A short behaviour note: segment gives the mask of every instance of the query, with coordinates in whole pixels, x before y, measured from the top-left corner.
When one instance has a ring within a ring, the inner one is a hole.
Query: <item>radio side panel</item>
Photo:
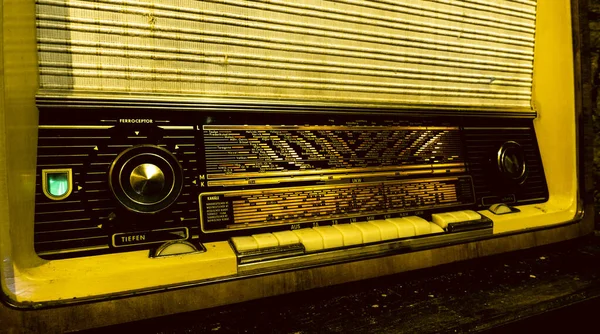
[[[55,241],[38,237],[54,233],[43,229],[52,219],[40,220],[40,206],[44,208],[41,173],[45,159],[41,137],[67,123],[52,119],[64,105],[51,107],[51,97],[43,96],[44,106],[36,105],[36,95],[40,86],[36,29],[36,4],[32,1],[5,0],[0,3],[1,26],[0,65],[2,76],[0,99],[0,254],[3,260],[1,278],[4,303],[0,307],[4,331],[72,331],[161,316],[386,275],[567,240],[588,234],[593,230],[593,206],[582,201],[583,182],[582,155],[590,150],[578,136],[584,124],[577,123],[582,106],[574,87],[579,87],[578,54],[573,55],[572,34],[579,34],[578,1],[538,2],[531,111],[537,112],[532,129],[539,152],[546,196],[526,198],[530,203],[514,201],[519,213],[514,215],[497,215],[486,209],[490,203],[462,203],[454,208],[474,210],[481,215],[474,230],[420,237],[340,249],[352,257],[339,257],[336,252],[310,252],[305,242],[298,254],[264,260],[265,253],[245,253],[234,241],[236,237],[254,237],[252,230],[223,231],[222,225],[218,228],[206,228],[201,217],[194,223],[175,226],[188,229],[186,240],[205,248],[204,252],[150,258],[145,244],[131,251],[122,251],[113,240],[120,237],[123,243],[142,238],[135,227],[107,232],[109,252],[56,257],[39,245]],[[187,111],[191,119],[205,113],[204,123],[190,123],[218,136],[239,126],[252,125],[253,120],[209,125],[205,119],[227,114],[203,109]],[[196,190],[198,210],[207,213],[202,201],[234,193],[238,196],[254,196],[255,184],[237,188]],[[285,187],[259,188],[275,197],[301,187],[313,189],[346,187],[346,183],[302,183],[282,177]],[[446,209],[428,207],[423,210],[393,211],[390,219],[419,215],[432,221],[432,214],[444,213]],[[364,186],[379,182],[391,187],[406,181],[397,175],[382,179],[371,176],[356,176]],[[461,138],[468,134],[468,123],[452,124],[433,117],[431,123],[417,125],[428,129],[440,123],[460,128]],[[448,178],[477,177],[473,167],[480,160],[474,159],[467,166],[467,171],[449,171]],[[173,147],[189,143],[159,142],[188,168]],[[261,226],[260,232],[288,231],[285,227]],[[350,115],[355,119],[372,121],[372,115]],[[73,94],[71,104],[85,103],[85,99]],[[370,126],[385,128],[389,115],[382,116],[385,126],[373,121]],[[268,116],[255,121],[260,125],[277,118]],[[70,125],[83,125],[74,112]],[[83,112],[102,113],[97,104]],[[340,224],[373,224],[365,219]],[[376,222],[388,218],[382,214],[373,216]],[[117,110],[116,115],[130,115],[128,110]],[[415,125],[403,123],[395,126],[402,129]],[[332,113],[331,120],[347,117]],[[328,222],[319,227],[330,227],[339,223]],[[68,136],[55,131],[50,137]],[[475,193],[487,192],[478,187],[475,182]],[[227,175],[216,181],[231,182]],[[102,150],[102,143],[99,154],[118,154]],[[118,129],[114,138],[124,138]],[[110,157],[110,167],[119,159]],[[450,237],[450,246],[440,245]],[[174,111],[164,110],[165,115],[175,115]],[[331,172],[327,177],[338,178],[336,172]],[[74,182],[72,200],[78,190]],[[147,128],[130,128],[144,133]],[[371,168],[368,173],[385,173]],[[180,135],[165,133],[161,138]],[[259,174],[254,180],[267,180]],[[394,119],[407,120],[404,114]],[[351,121],[343,126],[357,126]],[[194,136],[205,136],[199,130]],[[408,181],[423,180],[409,177]]]
[[[3,56],[2,70],[3,78],[3,97],[1,109],[3,125],[2,134],[4,141],[2,159],[2,193],[3,199],[2,206],[3,214],[1,228],[2,240],[0,247],[4,258],[15,259],[2,270],[2,289],[5,296],[14,295],[14,278],[20,263],[42,264],[29,245],[32,241],[32,225],[25,223],[31,219],[33,200],[30,196],[23,196],[35,182],[32,172],[36,162],[34,157],[30,157],[26,152],[35,150],[37,133],[37,112],[35,104],[35,93],[38,87],[37,66],[37,57],[35,53],[35,5],[29,1],[2,1]]]

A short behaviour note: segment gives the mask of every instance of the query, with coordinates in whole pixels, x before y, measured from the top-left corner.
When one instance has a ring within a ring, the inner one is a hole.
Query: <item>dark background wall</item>
[[[588,0],[588,15],[590,43],[589,44],[591,67],[591,84],[592,82],[591,103],[594,138],[594,161],[593,165],[594,169],[594,194],[596,219],[596,230],[600,230],[600,140],[600,75],[599,71],[600,65],[600,0]]]

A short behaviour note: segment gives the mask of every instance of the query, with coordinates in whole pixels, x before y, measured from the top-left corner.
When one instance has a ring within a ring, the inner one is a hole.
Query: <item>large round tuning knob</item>
[[[124,151],[112,162],[109,173],[109,186],[115,197],[123,207],[131,211],[142,213],[154,213],[165,209],[176,201],[183,186],[183,173],[178,161],[170,152],[160,147],[152,145],[142,145],[132,147]]]
[[[503,144],[498,151],[497,160],[498,170],[504,178],[517,183],[518,184],[522,184],[527,177],[528,171],[524,150],[517,142],[510,141]]]
[[[139,194],[145,196],[152,196],[161,192],[165,185],[165,178],[164,174],[160,168],[153,164],[148,163],[144,163],[134,168],[130,175],[130,184],[134,191]]]

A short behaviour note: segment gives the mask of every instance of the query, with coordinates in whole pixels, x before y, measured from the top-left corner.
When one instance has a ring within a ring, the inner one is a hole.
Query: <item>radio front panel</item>
[[[579,93],[579,51],[578,1],[492,0],[296,0],[292,1],[190,0],[0,0],[0,83],[0,248],[3,301],[0,316],[20,324],[37,323],[48,331],[72,331],[188,311],[386,275],[566,240],[591,233],[593,215],[586,203],[581,150],[582,117]]]
[[[257,234],[416,216],[431,220],[431,213],[468,209],[477,210],[496,203],[514,204],[539,203],[548,200],[548,190],[531,120],[485,121],[481,119],[424,118],[396,115],[358,115],[350,111],[336,115],[280,113],[244,113],[171,111],[167,115],[159,111],[42,109],[40,114],[35,222],[35,249],[42,258],[63,258],[155,248],[168,241],[185,240],[201,243]],[[73,190],[68,194],[49,194],[56,187]],[[61,180],[64,171],[68,171],[69,177]]]

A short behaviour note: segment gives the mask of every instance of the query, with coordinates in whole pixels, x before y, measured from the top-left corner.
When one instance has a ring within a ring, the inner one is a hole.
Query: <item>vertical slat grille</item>
[[[505,110],[531,111],[531,87],[536,1],[480,0],[393,0],[282,1],[211,0],[207,1],[179,0],[95,0],[37,0],[41,94],[56,90],[76,93],[111,92],[149,94],[182,94],[203,97],[231,97],[294,100],[308,103],[325,102],[378,105],[499,108]]]

